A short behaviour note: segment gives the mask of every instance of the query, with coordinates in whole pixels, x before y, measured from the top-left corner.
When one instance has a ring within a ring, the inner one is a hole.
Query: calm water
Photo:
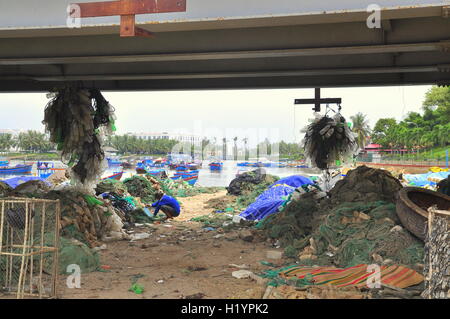
[[[203,168],[199,170],[199,177],[197,185],[204,186],[211,186],[226,187],[236,176],[236,174],[247,171],[255,170],[257,168],[237,167],[237,161],[224,161],[223,170],[219,172],[217,171],[209,171],[208,162],[203,162]],[[317,170],[301,168],[302,169],[292,168],[264,168],[268,174],[284,177],[298,174],[306,176],[311,175],[317,175],[320,173]],[[120,171],[120,167],[107,168],[107,170],[103,176],[105,177],[111,175],[115,172]],[[130,177],[136,173],[135,169],[128,170],[124,170],[124,174],[121,180]],[[19,176],[21,175],[0,175],[0,180]],[[36,163],[33,168],[31,176],[37,176]],[[23,164],[23,161],[12,161],[9,165]],[[168,175],[171,176],[175,173],[175,171],[167,169]],[[62,163],[56,162],[55,167],[61,167]]]

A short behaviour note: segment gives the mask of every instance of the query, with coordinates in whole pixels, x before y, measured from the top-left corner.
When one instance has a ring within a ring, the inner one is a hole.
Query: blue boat
[[[221,162],[213,162],[209,164],[210,170],[213,171],[221,171],[223,168],[223,163]]]
[[[50,162],[42,162],[38,161],[37,164],[37,166],[38,176],[44,179],[48,178],[50,176],[54,173],[53,169],[54,167],[54,163]]]
[[[181,174],[177,173],[172,177],[170,178],[173,180],[180,180],[180,179],[186,182],[192,186],[194,186],[198,179],[198,175],[193,175],[189,176],[179,173]]]
[[[104,178],[102,178],[102,180],[106,180],[110,179],[119,180],[121,179],[123,175],[123,171],[121,172],[115,172],[111,175]]]
[[[31,174],[32,168],[33,165],[29,165],[19,164],[13,167],[7,166],[0,167],[0,174]]]
[[[123,163],[119,160],[116,160],[111,158],[107,158],[108,166],[119,166]]]
[[[154,170],[147,170],[146,172],[147,174],[157,178],[163,179],[161,178],[167,178],[167,174],[165,170],[163,169],[158,169]]]
[[[0,160],[0,167],[7,166],[9,165],[9,161],[5,160]]]
[[[250,163],[248,162],[240,162],[242,163],[237,163],[237,166],[242,167],[248,167]]]

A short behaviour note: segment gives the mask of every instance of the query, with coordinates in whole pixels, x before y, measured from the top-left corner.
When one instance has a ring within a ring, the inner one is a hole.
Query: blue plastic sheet
[[[16,177],[4,180],[2,181],[7,184],[14,189],[15,188],[21,184],[22,184],[29,181],[35,180],[39,180],[44,182],[48,185],[51,186],[51,184],[42,178],[40,177],[28,176],[25,176],[21,177]]]
[[[249,205],[246,210],[241,213],[240,216],[248,220],[260,220],[276,212],[281,205],[285,202],[287,198],[291,193],[295,191],[295,187],[284,185],[275,185],[267,190],[258,197],[256,198],[255,202]]]
[[[282,185],[287,185],[296,188],[300,187],[304,185],[311,185],[315,183],[311,180],[311,179],[304,176],[298,175],[294,175],[292,176],[286,177],[279,180],[270,186],[271,187],[281,184]]]
[[[450,172],[438,172],[436,173],[430,172],[422,174],[404,174],[402,178],[410,184],[415,186],[422,187],[428,185],[432,185],[432,186],[436,185],[436,182],[429,181],[428,179],[430,178],[440,180],[447,178],[450,174]]]

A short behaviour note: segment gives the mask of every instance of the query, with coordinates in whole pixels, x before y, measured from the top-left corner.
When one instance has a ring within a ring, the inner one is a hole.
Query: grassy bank
[[[59,154],[53,153],[3,153],[1,154],[0,155],[2,157],[4,157],[10,160],[59,160],[60,158]]]

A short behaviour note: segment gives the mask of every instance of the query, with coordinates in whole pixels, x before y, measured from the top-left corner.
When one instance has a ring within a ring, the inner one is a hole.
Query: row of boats
[[[243,167],[256,167],[277,168],[284,168],[288,167],[293,168],[309,168],[307,167],[309,166],[304,163],[294,163],[274,162],[241,162],[236,164],[238,165],[236,166]]]

